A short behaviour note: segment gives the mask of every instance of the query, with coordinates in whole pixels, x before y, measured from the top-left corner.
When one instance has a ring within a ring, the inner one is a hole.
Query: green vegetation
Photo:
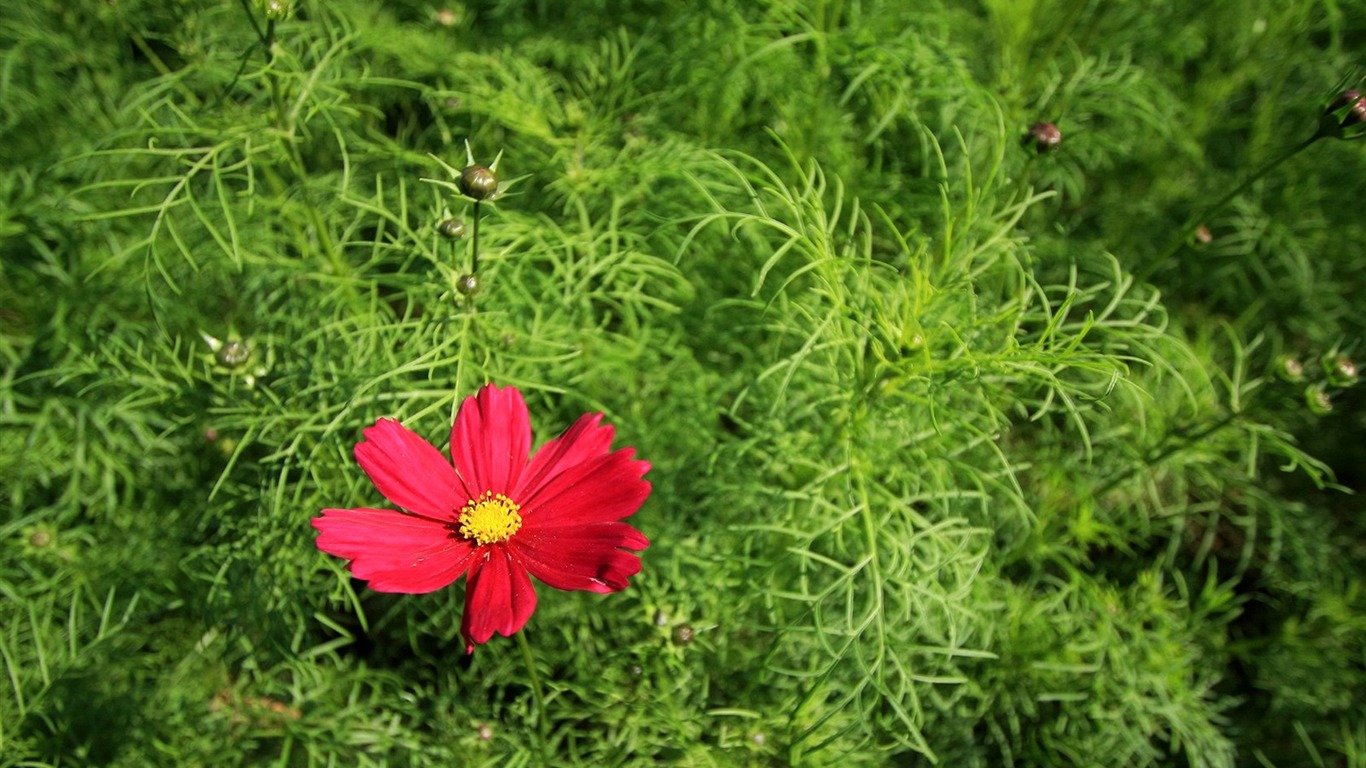
[[[1366,418],[1351,359],[1362,356],[1366,145],[1340,92],[1361,87],[1366,1],[1246,0],[1234,3],[1033,1],[487,2],[38,0],[0,9],[0,766],[305,765],[1366,766],[1366,513],[1359,499]],[[422,596],[376,594],[315,548],[309,520],[322,508],[383,505],[350,453],[365,427],[390,415],[443,447],[458,403],[488,380],[522,389],[543,442],[586,411],[600,411],[653,467],[654,493],[631,522],[653,541],[629,590],[606,596],[539,588],[540,604],[519,643],[500,637],[464,656],[461,584]],[[495,161],[503,192],[480,206],[476,270],[473,202],[451,191],[460,167]],[[1055,122],[1063,141],[1040,152],[1027,130]],[[448,218],[467,224],[464,239],[442,236]]]

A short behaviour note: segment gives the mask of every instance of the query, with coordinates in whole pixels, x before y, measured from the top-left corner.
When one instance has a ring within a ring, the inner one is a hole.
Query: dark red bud
[[[1021,144],[1027,148],[1032,145],[1038,154],[1042,154],[1053,149],[1062,142],[1062,134],[1055,124],[1047,122],[1039,122],[1031,126],[1028,132],[1022,137]]]
[[[491,197],[497,192],[498,182],[494,173],[487,166],[473,165],[463,169],[458,184],[460,191],[466,196],[477,201],[485,200]]]

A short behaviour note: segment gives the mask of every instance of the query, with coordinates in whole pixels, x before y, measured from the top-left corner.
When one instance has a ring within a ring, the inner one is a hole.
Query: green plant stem
[[[263,47],[268,63],[272,60],[271,49],[274,37],[275,23],[273,19],[269,20],[264,31],[259,26],[249,0],[240,0],[242,6],[254,31]]]
[[[478,272],[479,246],[479,227],[481,215],[480,201],[476,200],[473,206],[473,222],[472,237],[471,260],[471,267],[470,274],[477,276]]]
[[[531,649],[523,630],[515,633],[529,676],[537,713],[537,727],[541,737],[543,751],[548,753],[549,737],[549,725],[547,704],[543,689],[540,683]]]
[[[1191,435],[1177,438],[1168,445],[1144,458],[1141,465],[1136,465],[1100,485],[1093,493],[1097,498],[1113,490],[1120,484],[1136,475],[1141,469],[1155,467],[1178,452],[1196,444],[1231,424],[1241,416],[1241,412],[1232,412],[1213,422]]]
[[[1278,166],[1328,134],[1320,130],[1307,139],[1289,148],[1268,162],[1236,187],[1213,204],[1204,208],[1197,214],[1190,217],[1173,238],[1167,248],[1136,273],[1135,279],[1140,282],[1145,281],[1166,264],[1187,242],[1198,227]]]

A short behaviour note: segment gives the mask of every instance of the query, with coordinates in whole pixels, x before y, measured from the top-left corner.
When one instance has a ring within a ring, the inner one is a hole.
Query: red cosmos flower
[[[601,423],[602,413],[584,414],[561,436],[548,442],[530,457],[531,429],[526,405],[518,389],[487,385],[461,405],[451,433],[452,466],[435,447],[393,419],[379,419],[355,448],[355,457],[382,495],[407,512],[375,508],[327,509],[311,522],[320,533],[316,542],[320,550],[349,560],[352,574],[380,592],[424,593],[443,588],[467,573],[462,631],[469,654],[495,632],[509,637],[523,627],[535,609],[536,597],[529,574],[557,589],[606,593],[622,590],[641,568],[640,557],[625,550],[644,551],[649,539],[622,520],[636,512],[652,490],[643,478],[651,464],[635,459],[632,447],[610,452],[614,429]]]

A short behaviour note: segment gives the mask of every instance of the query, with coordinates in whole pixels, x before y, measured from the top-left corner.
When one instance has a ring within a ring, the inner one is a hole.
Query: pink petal
[[[573,465],[551,476],[543,485],[520,493],[515,499],[521,506],[524,531],[544,527],[550,528],[568,525],[619,520],[635,513],[651,492],[651,483],[640,478],[650,469],[650,463],[631,459],[635,449],[625,448],[612,453]]]
[[[462,633],[467,643],[467,654],[473,652],[474,645],[487,642],[495,631],[506,637],[522,629],[534,611],[537,602],[534,588],[526,571],[520,564],[513,562],[508,548],[503,546],[487,546],[479,549],[480,554],[470,572],[466,584],[466,604],[462,622]]]
[[[369,581],[370,588],[381,592],[426,593],[449,585],[468,569],[475,552],[473,545],[445,524],[426,518],[386,509],[357,508],[353,509],[323,509],[322,516],[313,519],[312,524],[320,533],[316,541],[319,550],[350,560],[350,570],[355,577]]]
[[[589,413],[583,415],[561,436],[546,443],[537,451],[516,492],[515,499],[531,495],[526,491],[533,491],[543,485],[556,474],[572,466],[603,456],[609,452],[614,433],[610,425],[598,425],[604,415],[600,413]]]
[[[646,537],[628,524],[620,522],[601,522],[558,528],[519,532],[509,543],[518,559],[533,576],[550,586],[564,590],[583,590],[600,593],[618,591],[628,586],[628,578],[641,570],[641,558],[622,549],[643,550],[650,544]]]
[[[530,449],[531,427],[526,405],[519,391],[513,387],[502,389],[490,384],[463,402],[457,414],[451,435],[451,452],[454,465],[469,491],[467,500],[488,491],[510,494],[526,467]]]
[[[355,447],[355,457],[380,492],[396,505],[411,512],[439,521],[452,520],[456,512],[469,498],[454,470],[438,450],[425,440],[393,419],[379,419],[375,425],[364,430],[364,440]]]

